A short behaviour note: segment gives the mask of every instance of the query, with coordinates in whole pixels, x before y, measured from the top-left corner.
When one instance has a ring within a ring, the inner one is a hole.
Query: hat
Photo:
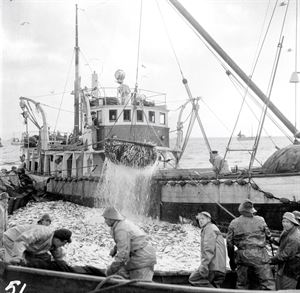
[[[253,202],[251,200],[247,199],[245,201],[241,203],[238,209],[238,210],[240,213],[243,212],[247,212],[252,213],[252,214],[257,212],[253,205]]]
[[[196,215],[196,219],[199,219],[199,216],[202,215],[206,216],[207,218],[211,219],[211,216],[209,212],[203,211],[201,212],[200,212]]]
[[[62,228],[62,229],[55,230],[53,237],[60,239],[61,241],[65,241],[65,240],[69,243],[71,243],[71,239],[72,233],[70,230]]]
[[[105,218],[115,220],[123,220],[124,218],[120,213],[115,207],[107,207],[104,212],[102,216]]]
[[[37,223],[39,224],[44,220],[52,222],[51,221],[50,215],[46,213],[47,214],[42,215],[42,216],[38,221]]]
[[[299,226],[299,223],[296,219],[294,214],[290,212],[285,212],[282,218],[285,219],[289,220],[289,221],[298,226]]]
[[[296,220],[300,221],[300,211],[295,210],[295,211],[292,212],[294,215],[296,219]]]
[[[216,150],[211,151],[212,154],[218,154],[218,151]]]

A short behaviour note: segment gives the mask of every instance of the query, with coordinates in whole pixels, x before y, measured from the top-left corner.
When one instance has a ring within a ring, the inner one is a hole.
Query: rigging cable
[[[137,111],[136,107],[137,101],[138,81],[139,73],[140,51],[141,36],[142,20],[143,0],[141,0],[140,3],[140,10],[139,27],[138,38],[137,55],[136,74],[135,86],[132,98],[133,98],[132,103],[133,103],[133,107],[132,120],[130,130],[130,135],[132,135],[133,139],[134,142],[135,140],[135,128],[132,127],[136,125],[137,117]]]
[[[297,65],[298,57],[298,23],[298,2],[300,1],[296,0],[296,21],[295,26],[296,26],[295,47],[295,71],[297,75],[298,73],[298,68],[297,70],[298,63]],[[295,83],[295,117],[295,129],[297,126],[297,83]]]
[[[276,0],[268,25],[261,44],[259,49],[257,48],[258,52],[254,62],[250,77],[251,80],[255,70],[258,63],[259,58],[261,54],[263,46],[264,46],[267,34],[268,34],[271,23],[273,19],[278,0]],[[249,91],[249,87],[247,83],[247,85],[243,98],[238,115],[236,120],[230,137],[225,151],[224,157],[224,161],[225,159],[229,150],[230,145],[240,117],[243,108],[246,100],[247,95]],[[264,26],[267,14],[267,12],[269,8],[270,2],[269,3],[266,12],[265,19],[262,27]],[[230,78],[230,74],[227,73],[229,72],[227,69],[226,73]],[[260,40],[261,39],[262,31],[259,39]],[[260,41],[259,40],[258,45],[259,45]]]
[[[179,16],[179,17],[183,19],[183,20],[191,29],[208,50],[210,51],[215,58],[220,64],[224,69],[226,73],[227,71],[228,73],[228,68],[227,64],[223,62],[221,58],[214,52],[212,48],[210,48],[208,44],[205,41],[198,33],[190,23],[171,5],[171,6],[174,10]],[[265,39],[264,37],[263,42],[264,44]],[[260,55],[261,49],[258,54]],[[276,4],[278,1],[279,0],[276,0]],[[268,30],[270,25],[268,25]],[[273,11],[272,18],[274,13]],[[254,69],[256,65],[257,64],[255,64]],[[268,6],[269,8],[269,3]],[[276,5],[275,6],[276,8]]]
[[[273,118],[269,112],[267,112],[267,115],[268,117],[274,124],[290,142],[293,142],[293,139],[288,134],[282,126]],[[231,75],[230,79],[233,84],[236,88],[238,92],[240,92],[241,95],[243,95],[240,91],[243,89],[245,89],[244,85],[233,75]],[[249,91],[248,94],[252,100],[257,106],[261,108],[263,107],[257,100]],[[248,107],[252,113],[255,118],[259,121],[259,119],[246,100],[246,103]],[[275,147],[277,148],[277,146],[275,142],[272,138],[268,133],[266,129],[264,129],[264,131],[270,139]],[[240,87],[241,89],[241,90],[239,89]]]
[[[271,74],[268,91],[268,99],[263,111],[261,120],[260,125],[258,130],[258,134],[256,137],[254,144],[254,148],[251,157],[249,165],[249,173],[251,169],[253,164],[254,158],[256,155],[257,150],[260,139],[261,134],[267,111],[274,83],[279,61],[281,51],[284,37],[283,36],[283,31],[285,23],[290,1],[288,0],[287,5],[284,16],[279,37],[279,42],[277,47],[277,51],[275,56],[274,65]]]
[[[66,80],[64,87],[64,88],[61,99],[58,113],[57,115],[55,124],[53,132],[54,131],[55,133],[57,125],[61,110],[61,107],[63,102],[64,96],[66,92],[67,82],[68,82],[71,70],[74,57],[75,53],[75,51],[73,51],[73,52],[70,65],[69,68]]]
[[[184,148],[186,147],[189,137],[190,134],[192,130],[192,125],[194,124],[196,117],[200,127],[204,140],[208,149],[209,153],[211,153],[211,148],[209,144],[208,139],[204,130],[198,111],[199,103],[195,104],[195,99],[192,98],[192,96],[187,80],[184,76],[180,63],[168,31],[166,24],[162,15],[161,10],[158,4],[158,1],[156,0],[156,2],[162,21],[164,25],[165,32],[172,50],[178,67],[181,74],[183,84],[184,84],[186,90],[190,101],[193,107],[193,111],[190,122],[189,127],[191,129],[188,129],[185,138],[183,145]],[[184,149],[183,149],[182,150],[179,160],[183,154]]]

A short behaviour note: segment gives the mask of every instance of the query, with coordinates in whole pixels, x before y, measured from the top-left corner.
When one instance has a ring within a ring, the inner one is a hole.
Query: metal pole
[[[268,103],[269,108],[282,122],[291,132],[295,137],[300,138],[300,132],[296,128],[280,111],[272,102],[268,102],[268,99],[264,93],[258,87],[242,70],[230,57],[200,25],[186,9],[176,0],[168,0],[178,11],[193,27],[205,40],[218,54],[234,71],[257,96],[266,104]]]

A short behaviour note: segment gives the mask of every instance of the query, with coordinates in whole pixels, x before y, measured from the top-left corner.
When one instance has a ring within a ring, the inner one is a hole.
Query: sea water
[[[185,151],[180,162],[180,167],[185,168],[204,168],[211,167],[209,160],[209,153],[203,138],[190,138]],[[262,137],[257,152],[257,161],[254,162],[254,166],[258,166],[262,163],[276,151],[276,147],[282,148],[292,143],[285,137]],[[17,166],[20,164],[19,157],[22,153],[20,146],[16,145],[11,145],[9,141],[2,141],[3,146],[0,150],[0,168],[5,168],[9,170],[12,166]],[[250,155],[248,151],[231,151],[227,153],[226,158],[230,167],[246,167],[249,165]],[[209,138],[210,146],[212,150],[218,150],[221,155],[224,155],[228,142],[228,138]],[[254,141],[239,141],[234,138],[230,145],[230,149],[252,149]],[[175,139],[171,139],[170,144],[173,147],[175,143]]]

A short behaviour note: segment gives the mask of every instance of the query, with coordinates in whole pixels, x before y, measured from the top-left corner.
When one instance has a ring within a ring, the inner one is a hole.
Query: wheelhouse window
[[[153,111],[149,111],[149,122],[151,123],[155,123],[155,112]]]
[[[109,121],[112,122],[117,120],[117,110],[109,110]]]
[[[160,123],[161,125],[165,125],[166,123],[166,114],[164,113],[160,113]]]
[[[137,110],[137,122],[143,122],[144,118],[143,120],[143,111],[141,110]]]
[[[123,121],[131,121],[131,110],[124,110],[123,115]]]

